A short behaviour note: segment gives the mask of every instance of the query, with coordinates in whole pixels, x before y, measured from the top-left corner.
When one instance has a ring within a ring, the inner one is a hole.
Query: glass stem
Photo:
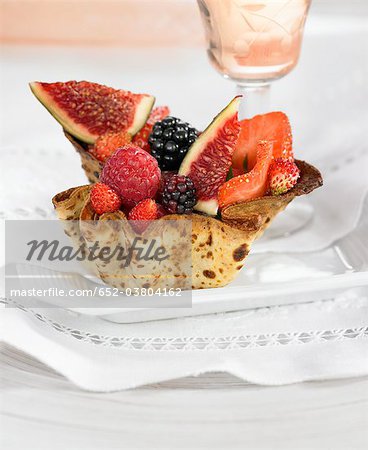
[[[262,84],[237,84],[237,94],[242,96],[242,98],[239,110],[239,119],[242,120],[246,118],[250,118],[258,114],[263,114],[270,111],[270,83],[266,83]]]

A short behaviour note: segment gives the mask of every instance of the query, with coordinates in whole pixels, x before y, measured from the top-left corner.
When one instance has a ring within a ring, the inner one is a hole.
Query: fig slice
[[[181,165],[179,170],[179,174],[189,176],[193,181],[196,188],[197,199],[196,210],[212,216],[216,216],[218,209],[218,191],[220,186],[224,184],[232,162],[232,158],[240,131],[240,125],[238,119],[238,110],[241,96],[237,96],[215,117],[211,123],[193,144],[190,148]]]
[[[69,81],[52,83],[36,82],[31,82],[30,87],[34,95],[62,126],[68,133],[83,142],[93,144],[99,136],[109,133],[115,133],[123,131],[135,135],[145,124],[152,109],[155,100],[153,96],[145,94],[135,94],[131,92],[117,89],[86,81]]]

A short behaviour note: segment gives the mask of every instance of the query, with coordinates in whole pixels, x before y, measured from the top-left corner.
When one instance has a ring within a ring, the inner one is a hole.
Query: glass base
[[[314,208],[306,199],[299,199],[289,205],[286,210],[280,213],[274,220],[270,226],[265,232],[262,238],[264,240],[281,238],[295,233],[303,229],[312,221],[314,214]]]

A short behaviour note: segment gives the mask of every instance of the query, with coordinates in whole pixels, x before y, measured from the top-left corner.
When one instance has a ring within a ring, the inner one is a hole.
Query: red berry
[[[264,196],[266,194],[268,187],[268,178],[269,168],[271,164],[273,147],[271,143],[267,141],[260,141],[257,146],[257,162],[251,171],[245,174],[239,175],[227,181],[220,187],[218,197],[220,208],[233,204],[247,201]]]
[[[101,181],[109,186],[118,193],[124,206],[128,208],[132,208],[142,200],[154,197],[159,187],[161,175],[156,159],[139,147],[132,145],[127,145],[117,150],[106,162],[101,173]]]
[[[257,146],[259,141],[266,140],[273,143],[273,157],[287,159],[293,162],[292,137],[291,128],[287,115],[281,112],[271,112],[266,114],[258,115],[250,119],[246,119],[240,122],[241,129],[233,157],[233,172],[235,176],[248,172],[255,166],[257,159]]]
[[[117,133],[108,133],[99,137],[93,146],[90,146],[89,151],[95,158],[102,162],[104,162],[114,153],[116,149],[130,143],[132,139],[131,135],[125,131]]]
[[[118,211],[121,205],[121,200],[117,194],[110,187],[105,184],[101,183],[96,183],[92,188],[90,194],[90,198],[92,206],[96,213],[100,215],[104,213]]]
[[[285,159],[277,158],[273,162],[270,168],[269,173],[269,181],[271,193],[273,195],[279,195],[283,194],[292,188],[296,184],[298,179],[300,175],[300,171],[295,163]]]
[[[133,139],[133,143],[137,145],[146,151],[150,153],[150,146],[148,142],[148,139],[153,127],[156,122],[161,120],[168,116],[170,112],[169,108],[166,106],[160,106],[162,107],[157,107],[153,109],[146,123],[142,129],[135,135]]]
[[[150,199],[145,199],[137,204],[129,213],[128,218],[131,221],[136,221],[132,225],[137,232],[142,233],[148,226],[150,221],[155,220],[158,216],[158,206],[154,200]]]

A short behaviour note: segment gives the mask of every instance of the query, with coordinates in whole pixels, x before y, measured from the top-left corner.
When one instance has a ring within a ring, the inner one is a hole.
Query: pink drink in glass
[[[198,0],[202,18],[205,26],[209,57],[212,63],[219,72],[239,83],[266,82],[279,78],[288,73],[297,63],[301,45],[304,25],[311,0]]]

